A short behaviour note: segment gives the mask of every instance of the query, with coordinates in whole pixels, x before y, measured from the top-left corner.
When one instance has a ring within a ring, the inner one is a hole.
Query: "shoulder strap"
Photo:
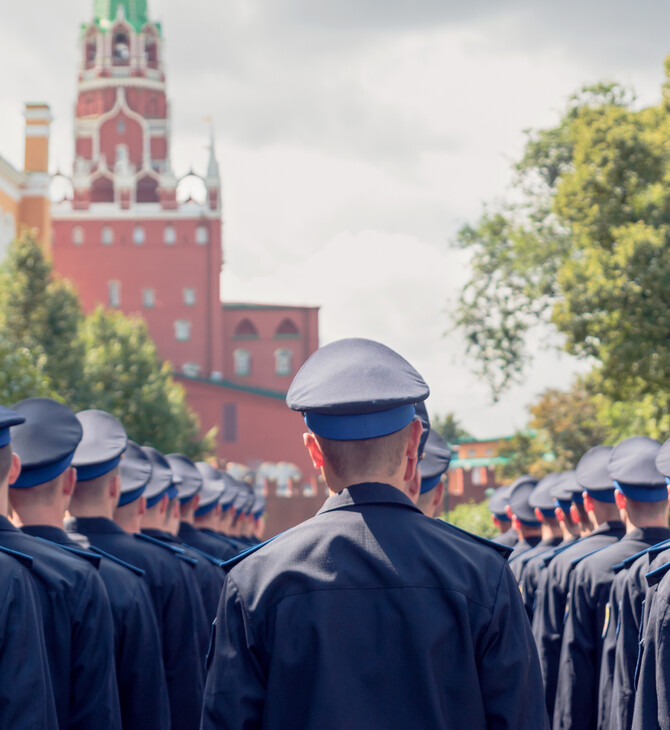
[[[514,548],[509,546],[503,545],[471,533],[450,523],[440,520],[440,522],[449,528],[486,546],[493,549],[504,557],[509,558]]]
[[[601,547],[582,555],[575,558],[571,561],[571,566],[574,567],[587,558],[599,552],[609,546],[601,546]]]
[[[668,563],[646,574],[645,577],[647,580],[649,586],[651,587],[658,584],[670,569],[670,563]]]
[[[52,541],[37,536],[33,536],[34,538],[50,545],[54,545],[91,563],[94,567],[99,568],[101,558],[99,556],[75,546]]]
[[[223,565],[224,561],[204,551],[190,545],[186,545],[187,548],[215,566],[220,567]]]
[[[0,552],[9,556],[13,557],[25,566],[29,568],[33,568],[33,558],[30,556],[21,552],[15,551],[0,545]]]
[[[127,562],[116,556],[92,545],[91,545],[89,549],[102,557],[131,571],[141,577],[145,575],[145,571],[142,569],[132,564]]]

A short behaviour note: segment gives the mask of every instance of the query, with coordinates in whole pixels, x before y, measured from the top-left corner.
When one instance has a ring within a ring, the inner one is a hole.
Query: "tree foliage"
[[[489,539],[496,536],[499,532],[492,522],[487,500],[480,503],[471,502],[459,504],[452,510],[442,515],[442,519],[462,529]]]
[[[579,357],[592,359],[597,365],[601,392],[619,401],[670,392],[670,187],[670,125],[668,84],[662,105],[635,110],[631,93],[616,84],[601,84],[574,95],[556,127],[528,133],[524,154],[517,165],[512,202],[486,211],[478,222],[461,230],[458,241],[473,252],[472,276],[462,290],[456,312],[456,325],[464,330],[468,348],[496,398],[513,381],[518,381],[530,360],[527,344],[529,330],[544,322],[561,334],[566,350]]]
[[[448,444],[452,445],[458,443],[459,441],[471,438],[471,434],[466,429],[462,427],[459,421],[453,412],[448,412],[444,417],[436,416],[431,420],[431,429],[437,432]]]
[[[199,419],[187,408],[184,389],[172,379],[170,364],[160,360],[155,344],[149,335],[146,323],[140,318],[128,317],[117,311],[106,311],[99,306],[84,322],[82,336],[85,348],[84,377],[90,384],[90,407],[104,410],[113,414],[123,423],[130,437],[141,444],[150,444],[164,453],[177,451],[199,459],[213,450],[213,433],[199,439]]]
[[[600,417],[600,410],[603,406],[603,401],[591,388],[593,382],[579,377],[568,391],[547,388],[529,409],[531,417],[526,431],[518,432],[500,448],[499,455],[508,458],[508,462],[499,468],[499,474],[504,479],[513,479],[521,474],[528,473],[540,478],[550,472],[572,470],[583,454],[595,445],[609,442],[612,438],[612,432]]]
[[[123,422],[131,438],[143,444],[150,444],[165,453],[179,451],[195,458],[204,457],[214,450],[213,432],[200,438],[198,419],[186,404],[184,388],[173,380],[169,363],[161,361],[143,320],[99,309],[85,318],[77,294],[69,282],[56,277],[35,238],[27,231],[23,231],[19,238],[11,244],[0,270],[0,403],[9,404],[30,396],[50,396],[65,402],[75,410],[98,408],[114,414]]]
[[[0,268],[0,334],[11,349],[32,353],[35,365],[48,377],[54,390],[66,402],[77,403],[84,387],[82,376],[83,345],[78,335],[84,317],[76,292],[70,283],[54,276],[50,265],[32,234],[25,229],[9,249],[7,255]]]

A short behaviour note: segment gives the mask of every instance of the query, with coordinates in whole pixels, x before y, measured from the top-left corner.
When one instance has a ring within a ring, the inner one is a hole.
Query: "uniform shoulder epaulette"
[[[56,546],[89,562],[97,568],[99,568],[101,559],[99,556],[75,546],[56,542],[37,536],[32,536],[36,539],[53,546]]]
[[[174,556],[178,559],[191,565],[197,565],[198,563],[198,559],[194,557],[184,554],[180,554],[178,553]]]
[[[10,549],[0,545],[0,552],[7,555],[12,557],[21,563],[28,568],[32,568],[33,564],[33,558],[27,554]]]
[[[131,571],[142,578],[146,572],[142,569],[130,563],[129,563],[114,555],[102,550],[95,546],[91,545],[89,549],[93,552]]]
[[[506,558],[510,558],[509,557],[515,548],[500,544],[469,532],[450,523],[442,521],[445,525],[461,534],[478,542],[494,550]]]
[[[670,569],[670,562],[646,574],[645,577],[649,586],[653,586],[659,583],[666,574]]]
[[[159,539],[144,533],[137,533],[133,533],[135,538],[148,542],[164,549],[176,555],[184,555],[185,551],[183,548],[163,541]]]
[[[290,530],[287,530],[274,536],[263,542],[253,546],[241,552],[236,556],[224,562],[222,566],[225,572],[227,573],[245,558],[272,542]]]
[[[654,559],[663,552],[670,549],[670,539],[669,541],[665,541],[649,548],[649,552],[650,560]]]
[[[189,545],[185,546],[191,551],[195,553],[201,557],[205,560],[218,567],[220,567],[223,565],[224,561],[198,548]]]
[[[607,546],[601,546],[601,547],[587,553],[579,556],[575,558],[571,561],[571,566],[574,567],[580,563],[584,560],[606,548]]]
[[[571,547],[579,542],[583,538],[579,538],[572,541],[566,545],[562,546],[558,546],[549,551],[543,558],[543,562],[547,567],[553,559],[553,558],[562,553]]]

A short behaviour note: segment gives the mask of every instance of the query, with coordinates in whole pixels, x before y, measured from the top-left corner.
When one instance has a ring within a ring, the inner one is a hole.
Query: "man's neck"
[[[73,504],[71,503],[69,510],[74,517],[90,518],[99,517],[103,517],[112,520],[114,519],[114,515],[115,505],[111,503],[107,504],[83,504],[76,502]]]

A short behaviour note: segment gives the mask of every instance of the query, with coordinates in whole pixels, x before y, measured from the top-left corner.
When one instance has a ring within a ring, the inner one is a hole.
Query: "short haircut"
[[[0,449],[0,484],[4,483],[8,476],[12,465],[12,449],[9,444]]]
[[[644,502],[626,497],[626,510],[632,522],[642,527],[647,522],[653,521],[662,516],[667,512],[669,504],[667,498],[661,501],[651,502]]]
[[[99,504],[105,498],[111,479],[119,473],[120,467],[118,466],[109,472],[93,479],[83,482],[77,481],[73,495],[72,494],[71,504]]]
[[[325,460],[339,480],[348,481],[355,479],[378,478],[390,478],[395,474],[406,455],[405,451],[410,435],[411,423],[399,431],[386,436],[370,439],[351,441],[338,441],[329,439],[316,435],[316,439],[319,444]]]

